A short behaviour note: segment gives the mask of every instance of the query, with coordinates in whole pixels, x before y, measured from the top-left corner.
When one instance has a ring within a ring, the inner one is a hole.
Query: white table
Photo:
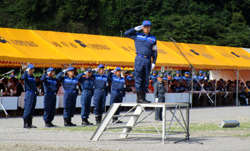
[[[44,109],[44,103],[43,105],[44,101],[44,96],[37,96],[37,100],[36,104],[35,109]],[[24,99],[25,95],[21,95],[23,96],[19,96],[18,101],[18,107],[24,108]],[[59,102],[58,99],[59,101],[59,96],[57,96],[56,108],[59,108]]]
[[[0,101],[3,106],[5,109],[6,110],[17,110],[18,98],[19,97],[13,97],[15,96],[11,97],[0,97]],[[3,110],[1,106],[0,105],[0,110]]]

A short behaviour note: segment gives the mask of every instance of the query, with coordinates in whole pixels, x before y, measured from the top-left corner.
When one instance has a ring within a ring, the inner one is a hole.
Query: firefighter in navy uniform
[[[45,122],[45,127],[53,127],[56,126],[52,124],[52,122],[54,118],[55,114],[56,102],[57,84],[57,82],[55,78],[54,77],[55,73],[55,69],[51,67],[52,68],[47,69],[47,73],[43,75],[40,79],[43,83],[45,95],[44,96],[44,114],[43,118]]]
[[[142,25],[130,29],[124,33],[125,36],[134,40],[135,44],[136,52],[137,56],[135,58],[134,68],[135,80],[135,86],[137,94],[137,103],[150,103],[152,102],[146,100],[146,92],[148,88],[149,84],[149,76],[150,72],[155,66],[155,65],[157,58],[157,52],[156,39],[154,35],[150,34],[151,28],[151,22],[147,20],[143,21]],[[143,32],[141,33],[136,33],[136,31],[140,31],[142,28]],[[153,57],[153,61],[151,65],[151,57]]]
[[[166,91],[165,86],[163,80],[163,76],[162,74],[158,74],[157,78],[157,82],[154,85],[154,92],[155,102],[158,103],[165,103],[165,93]],[[162,120],[162,108],[158,108],[155,112],[155,120],[163,121]]]
[[[64,105],[63,117],[64,119],[64,126],[76,126],[76,124],[73,124],[71,121],[71,119],[74,115],[76,105],[76,101],[77,95],[76,87],[78,84],[78,79],[74,77],[74,73],[75,71],[74,67],[69,67],[69,68],[64,70],[58,74],[56,78],[61,82],[65,91],[64,96],[64,101],[63,99]],[[66,71],[68,76],[62,76]]]
[[[94,89],[94,77],[92,75],[92,69],[90,68],[89,67],[85,73],[79,73],[76,78],[79,80],[77,81],[81,83],[82,92],[81,97],[81,104],[82,106],[81,111],[82,125],[93,125],[93,123],[90,123],[88,120],[90,112],[91,104],[91,100],[93,95]]]
[[[34,68],[36,68],[31,64],[29,65],[28,65],[26,70],[24,74],[22,75],[21,80],[22,78],[25,82],[25,89],[26,91],[24,101],[24,110],[23,114],[24,124],[24,128],[37,128],[37,127],[32,125],[32,120],[36,104],[37,98],[37,93],[38,95],[36,84],[35,78],[33,75],[33,74],[35,70]]]
[[[150,80],[153,80],[153,84],[155,84],[157,81],[157,72],[155,71],[154,70],[152,75],[150,75]]]
[[[104,67],[101,63],[96,70],[95,68],[96,73],[97,72],[99,73],[94,75],[95,78],[94,85],[94,87],[95,87],[93,99],[94,107],[94,112],[96,120],[96,124],[100,124],[100,123],[102,119],[102,115],[105,109],[106,99],[106,97],[108,93],[108,86],[109,86],[107,77],[108,76],[104,75]]]
[[[173,78],[179,82],[183,79],[182,78],[180,74],[180,71],[176,71],[176,76]]]
[[[113,103],[122,103],[123,99],[124,95],[125,97],[126,89],[125,80],[122,76],[121,78],[121,69],[122,68],[118,67],[114,70],[109,72],[108,75],[108,79],[111,80],[112,83],[111,88],[110,107]],[[115,115],[119,115],[121,110],[121,106],[116,112]],[[113,118],[113,122],[114,122],[119,118]],[[122,121],[117,121],[117,123],[122,123]],[[113,76],[114,74],[112,73],[116,72],[115,76]]]

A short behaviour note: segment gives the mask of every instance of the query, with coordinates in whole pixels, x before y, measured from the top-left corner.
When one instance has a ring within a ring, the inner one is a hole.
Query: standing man
[[[102,115],[105,109],[106,99],[106,97],[108,93],[108,85],[109,87],[107,76],[104,75],[104,66],[101,64],[100,64],[97,69],[94,70],[98,72],[98,74],[93,75],[95,76],[94,87],[95,87],[94,94],[93,102],[94,104],[94,112],[96,120],[96,124],[100,124],[100,123],[102,119]]]
[[[123,97],[125,96],[126,90],[125,80],[122,76],[121,78],[121,69],[122,68],[118,67],[116,69],[108,73],[108,79],[111,80],[112,84],[110,103],[110,107],[113,103],[122,103]],[[121,107],[118,107],[120,108],[116,111],[115,115],[119,115],[121,110]],[[113,118],[113,122],[114,122],[119,118]],[[116,75],[115,76],[111,75],[115,72],[116,72]],[[117,123],[122,123],[122,121],[118,121]]]
[[[157,80],[158,80],[154,85],[154,92],[155,102],[158,103],[164,103],[165,101],[165,97],[164,95],[166,91],[165,88],[163,80],[163,76],[164,75],[160,74],[157,76]],[[155,112],[155,120],[162,121],[162,108],[158,108]]]
[[[63,117],[64,119],[64,126],[76,126],[76,124],[73,124],[71,121],[71,119],[74,115],[76,103],[77,92],[76,91],[76,87],[78,84],[78,79],[74,77],[74,71],[75,71],[74,67],[69,67],[69,68],[64,70],[58,74],[56,78],[61,82],[65,91],[64,96],[64,101],[63,99],[64,105]],[[68,76],[66,76],[60,77],[65,73],[67,73]]]
[[[176,77],[175,75],[174,79],[180,82],[182,79],[182,77],[180,75],[180,71],[176,71]]]
[[[45,95],[44,96],[44,114],[43,118],[45,122],[45,127],[53,127],[56,126],[52,124],[53,118],[54,120],[55,113],[56,103],[57,83],[56,79],[54,78],[55,74],[55,69],[51,67],[48,70],[47,68],[47,73],[43,75],[40,79],[43,83]]]
[[[81,97],[81,104],[82,106],[81,111],[82,125],[93,125],[93,123],[90,123],[88,120],[90,112],[91,104],[91,100],[93,95],[94,87],[94,77],[92,75],[92,69],[90,68],[89,67],[85,73],[79,73],[76,78],[79,80],[77,81],[81,83],[82,92]],[[85,76],[83,75],[86,74]]]
[[[24,101],[24,111],[23,115],[24,123],[24,128],[37,128],[37,127],[32,125],[32,120],[36,104],[37,98],[37,93],[38,95],[36,84],[35,78],[33,75],[33,74],[35,70],[34,68],[36,68],[31,64],[29,64],[24,74],[22,75],[21,80],[22,78],[25,82],[25,89],[26,91]]]
[[[156,37],[151,34],[150,35],[151,27],[151,22],[147,20],[143,21],[142,25],[130,29],[124,33],[125,36],[134,40],[135,42],[136,53],[137,55],[135,59],[134,67],[135,69],[135,84],[137,95],[137,103],[150,103],[152,102],[146,100],[146,92],[148,88],[149,84],[149,76],[150,72],[155,66],[155,65],[157,58],[157,54]],[[143,32],[141,33],[136,33],[136,31],[140,31],[142,28]],[[151,57],[153,57],[153,62],[151,66],[151,63]]]
[[[198,81],[202,80],[203,81],[204,80],[203,71],[201,69],[199,72],[199,76],[197,77]]]
[[[153,86],[157,81],[157,72],[155,71],[154,70],[152,75],[150,75],[150,80],[153,80]]]

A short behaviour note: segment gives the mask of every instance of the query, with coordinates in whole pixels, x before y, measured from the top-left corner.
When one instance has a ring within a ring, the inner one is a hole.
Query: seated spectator
[[[183,92],[181,90],[179,81],[176,80],[175,84],[176,83],[174,88],[173,91],[174,92],[178,93]]]
[[[16,96],[20,96],[22,92],[25,92],[25,87],[24,80],[22,79],[20,79],[20,81],[17,85],[16,91],[17,90]]]
[[[228,91],[236,93],[236,91],[235,82],[231,81],[228,88]]]
[[[195,88],[196,91],[201,91],[202,88],[200,83],[202,82],[198,83],[197,84]]]
[[[227,91],[226,90],[225,86],[223,85],[225,84],[220,81],[217,81],[217,89],[216,90],[223,92]]]
[[[40,79],[39,82],[36,82],[37,91],[38,95],[41,90],[41,95],[44,95],[44,93],[41,88],[42,88],[42,84],[40,83]]]
[[[17,78],[13,78],[13,83],[9,86],[8,90],[9,88],[8,92],[12,92],[10,91],[12,90],[14,97],[16,95],[17,91],[17,85],[19,82]]]
[[[9,81],[8,86],[9,87],[13,82],[14,77],[11,77]]]
[[[12,72],[9,77],[12,78],[17,78],[17,75],[16,77],[15,72]]]
[[[3,95],[7,95],[8,93],[7,94],[8,89],[8,85],[9,79],[8,78],[4,78],[2,81],[2,83],[0,83],[0,91],[2,88]]]
[[[212,91],[212,89],[207,80],[204,80],[204,84],[203,88],[207,91]]]
[[[154,91],[153,80],[150,80],[149,83],[149,93],[153,93]]]

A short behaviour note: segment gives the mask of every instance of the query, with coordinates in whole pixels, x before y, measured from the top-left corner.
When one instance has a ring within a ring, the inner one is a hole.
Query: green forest
[[[79,33],[115,36],[119,36],[127,30],[131,28],[142,24],[143,19],[152,21],[152,32],[158,40],[169,41],[167,37],[169,35],[174,38],[177,42],[216,45],[242,47],[250,47],[250,0],[162,0],[0,0],[0,26],[2,27],[23,29],[44,30]]]

